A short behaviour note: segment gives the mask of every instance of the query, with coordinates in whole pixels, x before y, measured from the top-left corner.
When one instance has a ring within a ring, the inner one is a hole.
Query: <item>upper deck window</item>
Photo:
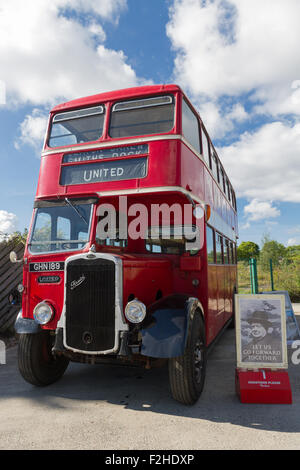
[[[218,159],[215,153],[212,153],[211,163],[212,167],[212,172],[218,182],[219,182],[219,176],[218,163]]]
[[[202,128],[202,150],[205,162],[209,165],[208,166],[210,165],[209,150],[209,141],[207,136],[204,130]]]
[[[170,96],[158,96],[160,97],[145,98],[132,101],[124,101],[115,104],[112,109],[110,126],[109,131],[109,135],[114,138],[118,138],[141,135],[164,133],[171,131],[174,125],[174,97]]]
[[[51,147],[56,147],[88,142],[98,140],[101,136],[103,131],[104,117],[105,112],[103,106],[98,106],[72,111],[60,113],[54,115],[48,144]]]
[[[199,129],[199,125],[198,120],[196,116],[186,102],[183,99],[182,104],[182,133],[188,142],[193,146],[196,151],[200,153],[200,146]]]

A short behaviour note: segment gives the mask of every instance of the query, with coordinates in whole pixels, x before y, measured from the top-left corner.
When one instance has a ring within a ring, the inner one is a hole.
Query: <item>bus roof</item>
[[[145,86],[135,87],[124,89],[107,92],[90,96],[80,98],[63,103],[56,106],[51,110],[52,113],[55,112],[68,109],[81,107],[98,103],[114,100],[124,99],[154,94],[165,92],[172,92],[181,91],[180,87],[174,84],[162,85]]]

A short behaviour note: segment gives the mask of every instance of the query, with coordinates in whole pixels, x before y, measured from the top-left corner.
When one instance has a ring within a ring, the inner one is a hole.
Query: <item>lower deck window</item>
[[[97,222],[96,238],[95,240],[97,244],[108,247],[119,248],[127,248],[127,239],[121,238],[120,239],[119,219],[119,214],[114,211],[105,211],[103,216],[98,217]]]
[[[190,226],[191,227],[176,226],[171,227],[152,227],[148,229],[148,233],[145,242],[146,250],[152,253],[170,254],[179,255],[183,254],[186,250],[186,242],[193,243],[195,237],[195,233],[196,227]],[[190,254],[196,254],[199,250],[194,251]]]

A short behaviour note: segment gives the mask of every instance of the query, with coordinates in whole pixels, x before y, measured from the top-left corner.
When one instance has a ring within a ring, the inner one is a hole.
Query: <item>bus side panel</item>
[[[185,144],[181,143],[181,162],[180,171],[181,175],[180,186],[190,191],[202,200],[206,199],[205,198],[204,169],[204,164]]]
[[[208,334],[207,342],[210,343],[215,337],[220,329],[222,325],[222,320],[219,315],[218,302],[218,274],[217,270],[218,266],[212,264],[207,266],[208,303],[208,321],[207,336]]]
[[[213,208],[214,207],[213,182],[210,174],[206,167],[205,169],[204,167],[204,183],[205,191],[204,198],[205,202]]]

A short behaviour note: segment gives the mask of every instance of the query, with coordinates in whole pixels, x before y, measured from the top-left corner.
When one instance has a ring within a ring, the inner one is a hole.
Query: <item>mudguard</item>
[[[23,318],[22,315],[22,310],[21,310],[18,315],[16,319],[14,327],[17,334],[31,334],[38,333],[40,330],[40,326],[33,319]]]
[[[189,297],[188,295],[178,295],[169,296],[154,303],[147,311],[147,321],[141,331],[142,335],[142,340],[141,355],[157,358],[169,358],[181,356],[184,352],[186,344],[188,327],[189,323],[193,318],[193,315],[197,307],[203,313],[202,307],[198,299]]]

